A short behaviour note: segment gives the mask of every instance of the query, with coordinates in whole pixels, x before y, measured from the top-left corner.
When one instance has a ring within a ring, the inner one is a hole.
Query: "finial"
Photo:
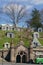
[[[20,41],[20,44],[24,45],[24,42],[22,41]]]

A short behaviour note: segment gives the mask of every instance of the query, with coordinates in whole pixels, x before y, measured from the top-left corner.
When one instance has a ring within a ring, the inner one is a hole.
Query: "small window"
[[[36,46],[38,46],[38,43],[36,43]]]
[[[21,56],[23,53],[23,51],[21,51],[20,54]]]

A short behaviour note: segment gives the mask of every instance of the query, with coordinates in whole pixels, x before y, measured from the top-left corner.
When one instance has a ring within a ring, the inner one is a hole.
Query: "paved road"
[[[0,65],[39,65],[37,64],[31,64],[19,63],[0,63]]]

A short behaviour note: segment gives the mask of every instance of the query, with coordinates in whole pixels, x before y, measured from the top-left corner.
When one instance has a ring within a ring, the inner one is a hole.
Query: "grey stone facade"
[[[6,31],[6,30],[9,31],[17,31],[15,30],[20,31],[22,30],[23,32],[23,29],[19,27],[15,28],[14,25],[7,24],[3,24],[2,26],[1,24],[1,30]]]
[[[6,25],[2,25],[2,30],[9,30],[7,31],[11,30],[15,30],[14,29],[13,25],[5,24]]]
[[[16,46],[15,47],[13,42],[10,43],[10,47],[11,48],[7,49],[0,50],[0,59],[2,56],[2,50],[3,52],[3,58],[7,61],[12,62],[16,62],[14,63],[18,62],[16,63],[20,62],[19,63],[27,62],[31,59],[34,61],[36,57],[39,57],[40,55],[43,56],[43,47],[41,45],[39,48],[39,46],[35,48],[33,48],[31,44],[30,48],[25,47],[22,41],[20,41],[20,43]],[[19,58],[19,59],[18,60],[18,58]]]
[[[15,36],[13,32],[7,32],[6,35],[8,38],[14,38],[14,36]]]

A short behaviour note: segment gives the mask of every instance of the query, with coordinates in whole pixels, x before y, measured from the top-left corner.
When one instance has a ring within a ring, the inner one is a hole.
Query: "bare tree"
[[[16,4],[9,4],[0,9],[1,13],[2,12],[9,17],[10,20],[9,21],[13,23],[15,27],[16,27],[16,26],[20,19],[21,20],[24,16],[25,18],[26,12],[25,6],[23,6]]]

